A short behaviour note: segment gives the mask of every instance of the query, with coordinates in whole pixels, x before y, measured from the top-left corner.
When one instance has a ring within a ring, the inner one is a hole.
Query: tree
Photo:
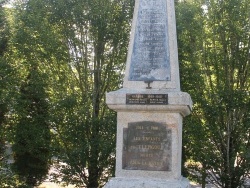
[[[204,136],[199,129],[201,123],[199,118],[193,118],[195,117],[199,117],[200,109],[199,102],[203,96],[202,95],[203,88],[202,88],[204,81],[202,77],[201,68],[200,64],[202,57],[204,25],[204,20],[202,6],[201,2],[196,1],[194,2],[187,1],[183,2],[175,2],[176,8],[177,36],[179,50],[178,50],[180,66],[180,72],[181,86],[184,91],[188,91],[190,94],[194,103],[192,114],[184,119],[182,158],[182,175],[194,181],[197,181],[196,177],[191,176],[192,174],[192,168],[190,160],[192,160],[192,156],[194,155],[194,148],[199,151],[201,146],[200,142]],[[192,131],[192,134],[196,135],[197,140],[193,140],[188,131]],[[205,187],[206,182],[198,179],[198,182],[202,184]],[[192,140],[192,146],[188,143]],[[194,71],[197,74],[193,74]],[[188,166],[186,165],[188,161]],[[198,169],[194,169],[195,171]]]
[[[249,15],[248,0],[238,1],[233,0],[227,1],[220,1],[212,0],[203,5],[203,14],[198,14],[192,17],[193,22],[198,18],[204,17],[204,22],[203,29],[194,32],[199,35],[202,42],[202,48],[200,48],[200,42],[192,42],[188,46],[193,45],[203,50],[198,52],[192,50],[188,52],[186,47],[182,43],[187,44],[183,39],[188,36],[192,38],[193,34],[180,33],[179,44],[181,54],[188,54],[187,63],[185,57],[180,56],[181,64],[181,68],[185,79],[182,80],[184,90],[190,92],[195,102],[194,107],[193,115],[185,120],[186,127],[184,137],[186,154],[190,154],[188,158],[200,163],[201,167],[200,171],[207,180],[219,187],[231,188],[236,187],[240,187],[249,173],[250,166],[249,161],[249,135],[250,131],[249,116],[250,111],[249,106],[250,102],[249,93],[249,36]],[[190,58],[190,54],[196,54],[197,60]],[[193,30],[187,26],[185,31]],[[196,75],[192,74],[195,69]]]
[[[58,137],[57,143],[60,143],[62,154],[58,155],[60,160],[69,164],[61,170],[68,181],[78,185],[78,186],[97,187],[101,186],[107,178],[103,179],[104,176],[109,176],[114,162],[115,134],[115,128],[114,113],[108,110],[104,100],[105,92],[117,89],[121,84],[122,77],[121,73],[124,69],[126,54],[128,43],[129,25],[131,16],[132,2],[112,1],[104,0],[106,1],[76,1],[51,4],[53,15],[53,22],[60,27],[65,41],[67,41],[68,47],[70,68],[67,80],[71,78],[67,95],[59,101],[57,108],[64,108],[64,119],[58,119],[57,115],[62,116],[57,109],[54,117],[56,118],[54,126]],[[80,160],[73,161],[76,156]],[[73,132],[77,129],[79,131]]]
[[[49,169],[50,153],[50,131],[49,126],[47,121],[48,117],[48,109],[47,98],[45,90],[45,84],[41,73],[39,73],[39,68],[33,65],[27,77],[26,81],[22,85],[20,92],[20,98],[18,101],[18,108],[17,112],[19,119],[16,128],[13,148],[14,156],[15,161],[13,165],[13,169],[19,176],[20,182],[25,182],[25,186],[29,187],[33,187],[39,184],[45,178],[47,174]]]
[[[3,98],[5,94],[4,91],[6,88],[6,83],[5,85],[7,75],[9,71],[9,68],[4,59],[4,53],[6,52],[7,48],[8,37],[7,36],[8,31],[6,17],[5,12],[3,7],[2,7],[4,2],[0,2],[0,89],[1,87],[0,94],[0,128],[1,130],[4,122],[5,116],[5,115],[7,112],[7,108],[6,103]],[[4,153],[3,152],[4,141],[2,140],[3,136],[1,134],[0,141],[0,153]]]
[[[0,1],[0,187],[12,187],[15,183],[15,175],[11,172],[10,167],[8,163],[9,156],[6,152],[6,145],[9,139],[9,134],[7,134],[8,130],[8,116],[12,102],[12,97],[13,86],[12,88],[13,80],[13,76],[12,69],[7,60],[6,55],[8,51],[8,45],[10,36],[9,29],[9,16],[8,18],[9,11],[3,6],[6,1]]]
[[[40,71],[45,72],[47,76],[45,80],[48,84],[47,90],[49,95],[49,109],[50,117],[49,121],[53,134],[52,138],[54,155],[58,164],[66,163],[68,165],[61,165],[58,169],[63,181],[76,184],[77,186],[98,187],[102,186],[111,174],[114,168],[115,130],[115,113],[108,110],[104,100],[105,92],[114,90],[121,86],[122,72],[124,69],[132,11],[133,1],[87,1],[89,0],[60,1],[28,0],[18,6],[18,12],[15,22],[15,34],[12,41],[12,49],[15,62],[18,62],[19,68],[19,75],[23,78],[28,76],[30,64],[37,63]]]

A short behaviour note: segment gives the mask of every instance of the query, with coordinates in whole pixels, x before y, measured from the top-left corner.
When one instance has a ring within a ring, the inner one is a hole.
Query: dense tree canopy
[[[56,169],[56,173],[50,175],[51,180],[62,182],[72,183],[80,187],[101,187],[114,172],[116,115],[106,107],[104,98],[107,91],[112,91],[122,87],[122,81],[129,38],[134,0],[112,0],[18,0],[16,5],[11,10],[0,6],[0,148],[4,148],[7,141],[12,144],[16,161],[13,166],[18,177],[15,187],[22,183],[32,186],[38,183],[44,178],[49,166],[50,161]],[[249,93],[250,75],[250,39],[249,0],[230,0],[226,1],[216,0],[198,1],[192,0],[176,1],[176,9],[179,55],[182,90],[190,93],[194,102],[193,114],[184,120],[183,157],[185,164],[185,174],[204,185],[208,182],[213,183],[218,187],[233,188],[239,187],[244,181],[250,170],[250,141],[250,97]],[[0,186],[11,185],[7,180],[11,177],[0,171],[0,182]],[[23,168],[26,158],[38,164]],[[0,170],[3,169],[2,162],[4,149],[0,154]],[[198,173],[202,176],[195,177]],[[34,138],[40,138],[33,142]],[[34,157],[34,152],[38,157]]]
[[[204,181],[206,176],[208,181],[212,182],[219,187],[231,188],[240,186],[249,174],[250,167],[249,144],[250,124],[249,120],[250,110],[250,97],[249,93],[250,79],[249,71],[250,69],[250,40],[249,33],[250,29],[249,10],[249,5],[250,1],[246,0],[238,1],[239,0],[219,1],[211,0],[202,5],[197,6],[197,2],[186,2],[178,5],[179,11],[179,42],[183,89],[190,92],[194,101],[194,108],[193,115],[186,120],[185,135],[185,146],[186,156],[195,161],[201,163],[201,172]],[[183,24],[182,19],[189,19],[188,22],[192,27]],[[191,74],[195,71],[195,75]]]
[[[54,155],[54,166],[59,168],[57,173],[50,177],[56,181],[60,179],[56,177],[60,175],[61,182],[73,183],[80,187],[100,187],[113,172],[114,166],[115,131],[116,127],[115,114],[108,109],[104,101],[105,93],[121,87],[122,74],[127,50],[130,27],[130,22],[132,14],[133,1],[88,1],[84,0],[68,1],[48,1],[30,0],[28,1],[19,1],[16,7],[10,44],[9,56],[10,64],[17,73],[17,77],[21,82],[17,82],[18,96],[24,96],[23,88],[33,88],[35,83],[40,84],[42,80],[46,84],[43,89],[48,97],[44,98],[48,104],[48,114],[43,116],[44,123],[49,125],[52,143],[50,152]],[[17,97],[15,108],[13,112],[13,127],[16,131],[16,138],[14,138],[14,153],[17,158],[23,140],[27,137],[31,138],[28,133],[36,135],[35,122],[35,116],[24,114],[23,118],[18,118],[19,110],[24,107],[19,102],[21,97]],[[36,81],[28,81],[31,75],[34,66],[37,73],[44,75],[40,81],[39,75]],[[39,108],[46,109],[41,103],[36,103],[32,112]],[[15,167],[25,162],[16,160]],[[33,83],[33,86],[27,86],[23,82]],[[39,170],[40,166],[35,166],[32,171]],[[33,99],[27,95],[27,102]],[[27,170],[18,175],[24,176]],[[44,152],[38,149],[38,153],[42,154]],[[17,135],[22,139],[17,141]],[[39,93],[40,101],[42,97]]]
[[[51,157],[50,152],[50,131],[48,121],[48,106],[47,97],[45,91],[45,84],[43,80],[44,78],[36,66],[32,66],[26,79],[24,80],[20,89],[20,96],[17,101],[17,106],[16,110],[18,114],[13,147],[14,157],[13,171],[18,174],[20,181],[25,183],[25,187],[33,187],[40,184],[47,176],[50,165],[49,161]]]

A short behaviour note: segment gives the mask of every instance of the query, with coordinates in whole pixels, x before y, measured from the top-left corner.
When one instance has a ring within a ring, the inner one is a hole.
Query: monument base
[[[182,177],[180,180],[172,180],[154,179],[145,179],[141,178],[136,179],[126,178],[111,178],[108,183],[103,187],[106,188],[191,188],[189,181],[185,178]]]

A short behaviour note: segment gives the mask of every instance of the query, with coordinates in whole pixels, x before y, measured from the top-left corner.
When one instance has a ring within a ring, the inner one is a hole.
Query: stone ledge
[[[125,178],[121,178],[115,177],[117,178],[111,178],[108,183],[103,187],[106,188],[191,188],[189,181],[185,178],[182,177],[180,180],[171,180],[153,179],[135,179]]]
[[[109,107],[110,108],[116,111],[139,111],[164,112],[179,113],[184,117],[190,114],[192,109],[192,102],[191,98],[189,94],[185,92],[171,92],[167,90],[149,89],[137,90],[125,89],[121,89],[116,91],[110,92],[106,94],[106,103]],[[126,104],[126,94],[168,94],[168,104],[166,105],[130,105]]]

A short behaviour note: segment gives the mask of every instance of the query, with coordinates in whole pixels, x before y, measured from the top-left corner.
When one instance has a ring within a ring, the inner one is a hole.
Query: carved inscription
[[[161,123],[145,121],[143,122],[139,122],[129,123],[127,128],[124,129],[123,136],[124,141],[123,146],[123,169],[128,170],[136,170],[159,171],[171,171],[172,151],[172,134],[171,129],[167,129],[165,124]]]
[[[166,0],[140,0],[136,27],[135,30],[135,35],[133,48],[132,53],[130,69],[129,76],[129,80],[134,81],[144,81],[148,80],[157,81],[170,81],[170,64],[168,40],[167,15],[167,10]]]
[[[168,103],[168,95],[166,94],[126,94],[126,104],[133,105],[138,105],[136,104],[143,105],[167,105]]]

